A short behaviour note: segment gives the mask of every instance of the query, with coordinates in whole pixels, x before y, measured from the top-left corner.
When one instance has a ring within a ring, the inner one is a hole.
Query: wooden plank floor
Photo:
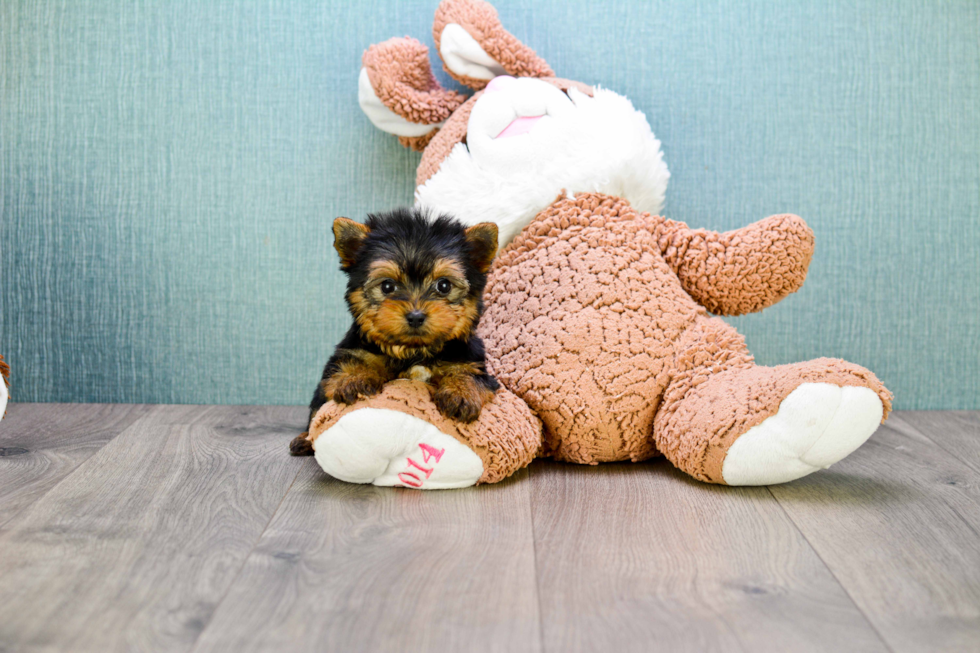
[[[0,425],[0,652],[17,651],[684,651],[980,651],[980,412],[896,413],[863,448],[828,471],[772,488],[726,488],[696,483],[660,461],[587,467],[539,461],[501,485],[432,493],[349,485],[329,478],[311,460],[286,456],[287,441],[301,428],[305,409],[288,407],[16,405]]]

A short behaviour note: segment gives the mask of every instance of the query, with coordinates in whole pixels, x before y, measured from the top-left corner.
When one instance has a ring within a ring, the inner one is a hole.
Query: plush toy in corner
[[[367,49],[359,79],[359,102],[373,124],[423,153],[417,173],[416,204],[452,214],[469,224],[496,222],[501,249],[488,278],[485,313],[478,330],[487,346],[487,368],[504,386],[472,425],[443,418],[420,381],[392,381],[377,395],[349,405],[325,404],[312,419],[308,438],[323,470],[344,481],[431,489],[501,481],[540,455],[582,464],[624,460],[640,461],[662,454],[679,469],[704,482],[734,485],[762,485],[791,481],[839,461],[868,439],[890,410],[891,394],[870,371],[842,360],[825,358],[774,367],[757,366],[737,330],[710,314],[737,315],[763,310],[800,288],[813,251],[813,234],[801,218],[780,214],[730,232],[716,233],[659,217],[669,174],[647,120],[626,98],[608,90],[558,78],[545,61],[503,29],[492,6],[479,0],[444,0],[436,12],[433,37],[448,74],[476,92],[468,98],[440,87],[430,71],[427,49],[413,38],[395,38]]]
[[[10,370],[9,366],[4,360],[2,355],[0,355],[0,420],[2,420],[6,413],[6,408],[9,397],[9,376]]]

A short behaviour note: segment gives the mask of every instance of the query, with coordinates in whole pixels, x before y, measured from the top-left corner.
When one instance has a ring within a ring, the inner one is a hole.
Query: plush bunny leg
[[[346,482],[425,489],[459,488],[502,480],[528,464],[538,453],[541,446],[541,424],[525,403],[504,389],[498,391],[491,402],[484,406],[477,421],[467,424],[453,421],[440,414],[431,400],[429,388],[420,381],[399,380],[388,383],[379,395],[345,406],[330,401],[313,417],[309,433],[316,460],[327,473]]]
[[[666,393],[655,421],[654,436],[658,448],[675,466],[698,479],[714,483],[734,485],[767,485],[791,481],[833,464],[851,453],[870,437],[890,409],[891,395],[870,371],[845,361],[827,358],[769,368],[754,365],[742,343],[725,339],[736,332],[714,318],[703,318],[694,326],[686,344],[690,346],[679,358],[681,369]]]

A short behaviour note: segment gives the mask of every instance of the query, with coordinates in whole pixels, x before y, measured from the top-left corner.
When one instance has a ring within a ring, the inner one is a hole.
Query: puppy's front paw
[[[481,392],[466,392],[462,393],[442,387],[433,394],[433,401],[441,413],[451,419],[465,423],[470,423],[477,420],[483,406],[486,402]]]
[[[384,383],[381,379],[371,376],[363,376],[349,375],[338,379],[333,383],[332,393],[330,394],[335,402],[349,405],[354,403],[361,397],[370,397],[376,395],[382,390]]]
[[[294,456],[310,456],[314,455],[314,450],[311,442],[308,438],[308,432],[303,432],[292,440],[289,446],[290,454]]]

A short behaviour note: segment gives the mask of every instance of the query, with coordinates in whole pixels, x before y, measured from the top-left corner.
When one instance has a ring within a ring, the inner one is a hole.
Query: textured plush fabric
[[[656,453],[650,431],[660,395],[670,378],[673,344],[704,310],[687,297],[676,276],[657,253],[655,235],[622,200],[592,194],[555,202],[498,255],[486,289],[486,309],[479,331],[486,345],[490,372],[532,407],[544,423],[547,452],[560,459],[583,463],[647,458]]]
[[[474,35],[485,52],[502,66],[508,75],[531,77],[553,77],[554,73],[545,61],[536,55],[532,49],[525,45],[504,29],[500,22],[496,9],[486,2],[475,2],[471,0],[451,0],[439,3],[435,16],[432,32],[436,47],[440,47],[442,30],[449,24],[456,24],[461,26],[469,33]],[[477,90],[482,89],[489,81],[457,74],[444,65],[446,72],[459,82]]]
[[[813,237],[796,216],[776,216],[724,235],[691,234],[684,225],[633,211],[624,200],[590,193],[571,199],[559,198],[498,255],[487,287],[486,310],[479,330],[487,345],[489,370],[538,414],[545,426],[545,451],[559,459],[580,463],[646,459],[661,451],[678,467],[700,479],[719,484],[724,453],[737,436],[777,411],[780,401],[804,381],[868,386],[881,396],[887,416],[891,396],[872,373],[856,365],[825,359],[776,368],[756,368],[740,334],[721,320],[710,316],[691,296],[675,270],[718,269],[731,262],[785,274],[787,279],[774,285],[780,296],[802,285],[811,251]],[[705,278],[699,289],[707,297],[730,295],[756,305],[755,311],[781,298],[763,294],[754,284],[770,284],[769,276],[754,274],[739,277],[722,271]],[[689,246],[679,253],[677,242],[694,243],[700,238],[718,247]],[[715,394],[702,397],[697,390],[708,381]]]
[[[345,415],[360,408],[368,407],[401,411],[423,419],[467,446],[483,460],[484,472],[478,483],[496,483],[529,464],[540,453],[541,439],[541,424],[525,404],[505,389],[498,390],[492,401],[484,407],[477,421],[467,425],[448,419],[439,413],[431,400],[429,390],[423,382],[400,380],[386,385],[380,395],[349,406],[341,406],[331,401],[324,405],[311,422],[308,438],[313,442]]]
[[[362,64],[379,99],[393,112],[412,123],[432,124],[444,121],[467,99],[464,95],[441,87],[432,73],[429,60],[428,48],[415,39],[406,37],[390,39],[380,44],[370,46],[362,57]],[[424,144],[413,142],[419,151],[424,148]]]
[[[774,304],[800,288],[805,278],[811,260],[814,243],[813,233],[803,220],[793,214],[770,217],[743,228],[720,234],[702,229],[692,230],[684,224],[666,220],[658,231],[658,244],[667,262],[678,276],[685,291],[712,313],[720,315],[740,315],[759,311]]]
[[[353,218],[412,202],[419,156],[370,124],[357,105],[357,83],[362,54],[369,45],[408,34],[428,46],[432,69],[444,87],[469,93],[442,71],[431,34],[437,0],[295,1],[210,0],[128,1],[4,0],[0,6],[0,349],[13,368],[13,396],[17,401],[306,404],[327,358],[349,324],[329,223],[339,214]],[[722,233],[782,211],[801,215],[815,234],[816,246],[804,289],[764,312],[731,319],[760,364],[774,365],[823,356],[845,358],[876,371],[902,409],[980,409],[980,208],[980,2],[821,0],[698,3],[636,0],[598,4],[573,0],[497,1],[500,22],[561,75],[622,93],[645,113],[662,144],[672,173],[663,216]]]
[[[471,97],[451,116],[434,136],[424,151],[416,172],[416,186],[421,186],[437,171],[442,163],[456,145],[464,140],[467,130],[468,119],[474,105],[483,92],[477,92]]]
[[[718,321],[712,324],[707,320],[697,325],[678,361],[683,378],[671,383],[655,421],[653,432],[658,449],[678,468],[700,480],[715,483],[724,483],[722,468],[726,453],[738,437],[777,412],[781,402],[802,383],[827,383],[842,387],[851,386],[866,387],[874,391],[882,401],[885,418],[891,409],[891,394],[869,370],[842,360],[825,358],[774,367],[754,366],[744,345],[740,348],[735,331]]]

